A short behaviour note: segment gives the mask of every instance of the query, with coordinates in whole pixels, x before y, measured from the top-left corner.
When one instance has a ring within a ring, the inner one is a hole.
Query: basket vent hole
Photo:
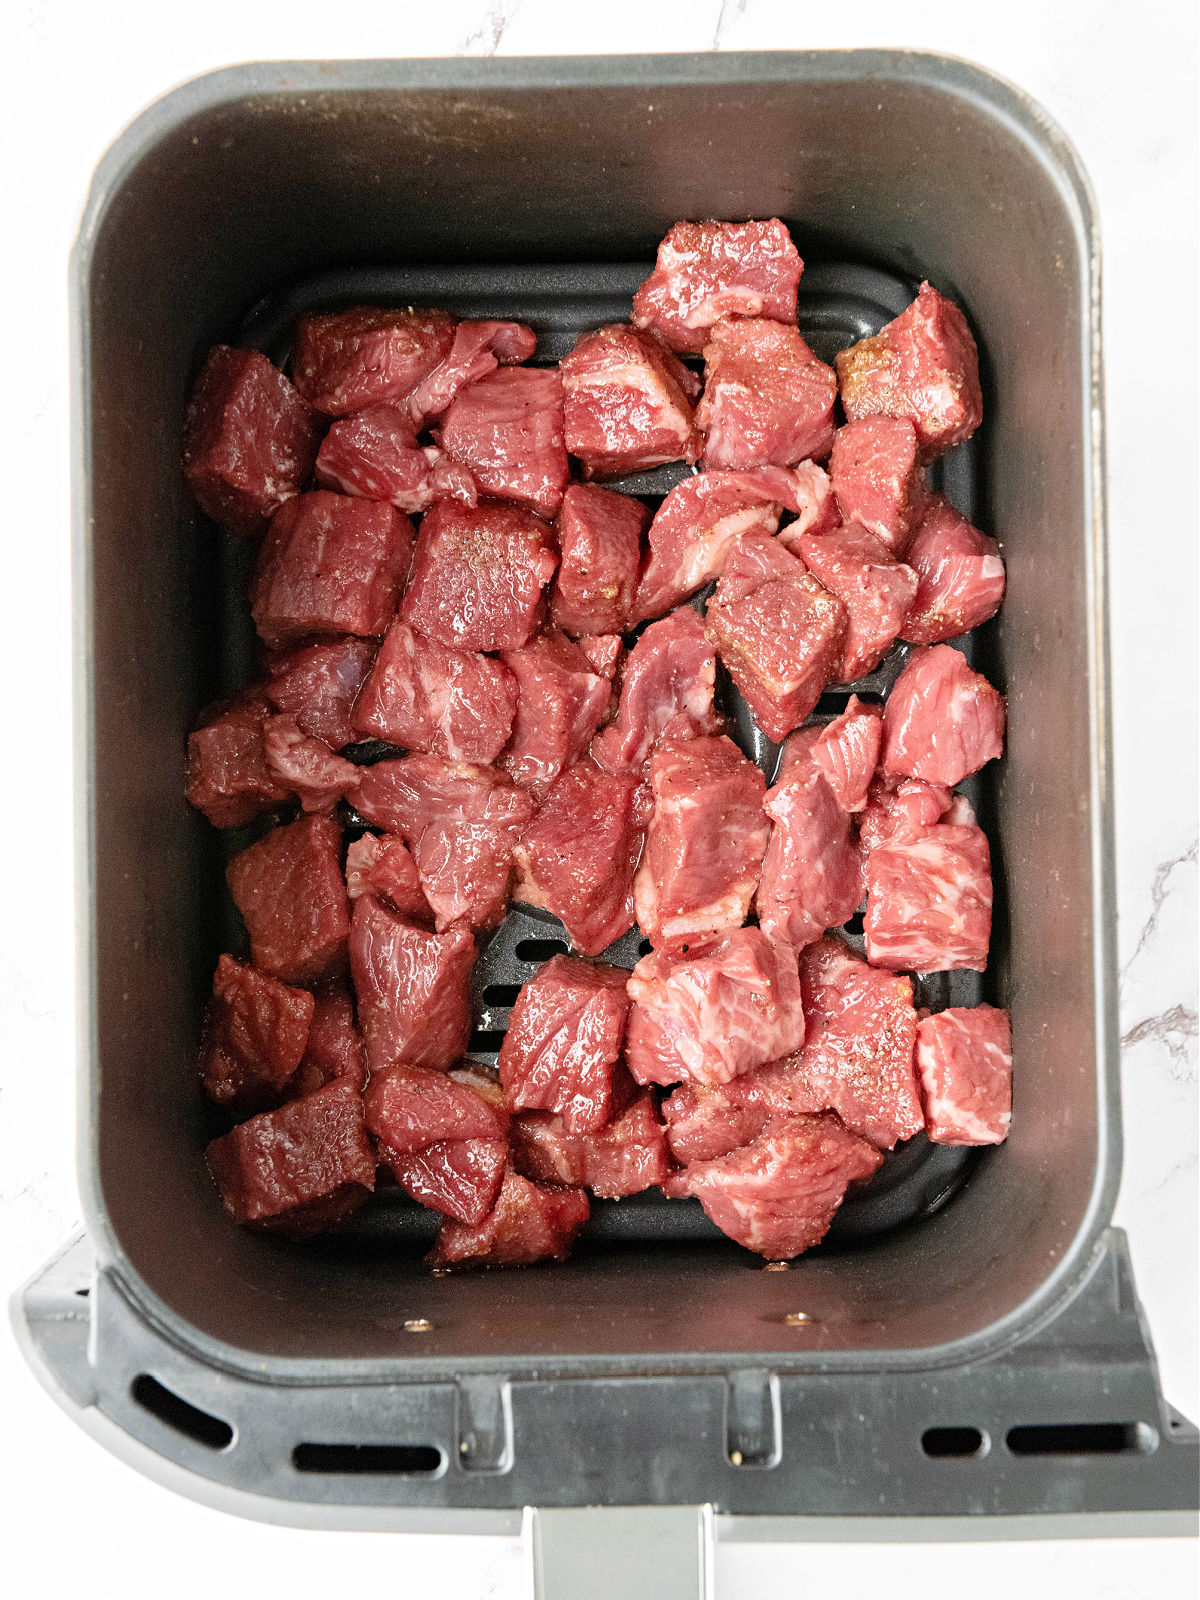
[[[567,955],[569,948],[566,943],[559,939],[525,938],[516,943],[514,954],[518,960],[528,963],[540,963],[548,960],[557,955]]]
[[[468,1043],[468,1052],[479,1053],[488,1053],[500,1051],[504,1038],[504,1032],[499,1030],[477,1030],[471,1033]]]
[[[864,912],[859,909],[844,925],[845,930],[852,935],[862,935],[864,931]]]
[[[483,990],[483,1000],[490,1006],[511,1007],[516,1003],[522,985],[498,983],[489,985]]]
[[[648,938],[642,938],[639,942],[637,947],[639,957],[643,957],[651,953],[653,946],[651,942]]]
[[[1071,1456],[1137,1454],[1149,1453],[1157,1445],[1157,1435],[1153,1429],[1142,1423],[1076,1423],[1020,1425],[1009,1429],[1006,1438],[1007,1448],[1017,1456]]]
[[[922,1434],[921,1443],[925,1454],[934,1458],[968,1458],[979,1457],[986,1453],[988,1442],[985,1434],[978,1428],[966,1426],[929,1428]]]
[[[132,1398],[143,1408],[165,1424],[195,1441],[215,1450],[225,1449],[233,1442],[234,1430],[229,1423],[193,1405],[149,1375],[143,1373],[136,1377],[131,1386]]]
[[[292,1464],[298,1472],[320,1474],[398,1476],[432,1475],[441,1468],[443,1460],[441,1449],[432,1445],[337,1444],[307,1442],[296,1445],[292,1453]]]

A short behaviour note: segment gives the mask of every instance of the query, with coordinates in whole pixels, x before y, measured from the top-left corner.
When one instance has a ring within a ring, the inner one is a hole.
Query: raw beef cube
[[[943,817],[952,803],[951,791],[943,785],[928,784],[912,779],[900,780],[878,776],[871,781],[867,802],[860,819],[860,840],[866,850],[872,850],[883,844],[911,839]]]
[[[507,1107],[512,1111],[540,1110],[559,1113],[567,1133],[589,1133],[603,1126],[612,1112],[613,1070],[620,1057],[629,1005],[626,971],[560,955],[553,958],[521,988],[511,1014],[498,1062]]]
[[[881,770],[885,775],[909,776],[952,787],[1004,752],[1005,700],[981,674],[972,671],[961,652],[945,644],[915,648],[888,697],[884,710],[884,736]]]
[[[412,1198],[470,1225],[480,1222],[496,1201],[507,1160],[507,1114],[488,1096],[479,1092],[468,1074],[436,1072],[428,1068],[397,1065],[373,1076],[364,1096],[367,1127],[380,1144],[380,1155]]]
[[[661,744],[649,762],[654,808],[634,886],[635,906],[640,927],[656,946],[686,944],[743,925],[759,879],[770,826],[763,811],[765,778],[726,736],[718,736]]]
[[[606,634],[594,635],[582,634],[576,641],[587,658],[594,672],[606,678],[611,684],[616,677],[624,646],[620,634]]]
[[[288,1085],[289,1098],[297,1098],[306,1095],[337,1079],[348,1081],[361,1091],[366,1081],[366,1059],[365,1048],[356,1022],[352,996],[344,977],[338,976],[315,987],[313,991],[314,1007],[303,1057],[299,1067]]]
[[[922,516],[927,499],[923,471],[918,462],[917,432],[909,419],[884,416],[868,416],[840,427],[834,437],[829,470],[843,523],[861,525],[876,536],[896,558],[903,558]]]
[[[283,714],[267,717],[263,724],[263,743],[267,766],[277,780],[300,798],[302,809],[307,812],[332,810],[336,802],[356,787],[360,776],[358,768],[333,752],[327,744],[304,733],[293,717]]]
[[[438,501],[422,519],[409,586],[401,606],[401,618],[422,635],[446,646],[480,650],[518,649],[528,641],[542,619],[544,591],[557,566],[552,529],[532,513],[516,506],[487,502],[473,508]]]
[[[643,821],[638,814],[638,785],[633,777],[611,775],[584,761],[562,775],[542,804],[514,850],[519,875],[513,898],[550,911],[562,921],[574,948],[591,957],[599,954],[634,925],[633,878],[643,847]]]
[[[716,732],[723,725],[713,706],[715,679],[715,653],[706,638],[702,619],[692,608],[682,608],[670,616],[649,625],[639,637],[624,665],[617,719],[593,741],[593,756],[608,772],[638,774],[659,740],[695,737]]]
[[[536,337],[529,327],[517,323],[493,321],[463,321],[457,325],[450,351],[439,365],[411,391],[405,403],[414,424],[421,427],[429,418],[440,416],[462,389],[495,371],[498,364],[512,364],[528,360],[536,350]]]
[[[877,765],[882,738],[882,709],[875,704],[863,703],[853,694],[842,713],[822,729],[812,744],[810,755],[829,785],[842,809],[851,812],[862,811],[866,806],[869,787]]]
[[[983,1003],[975,1008],[953,1008],[922,1018],[917,1025],[916,1065],[920,1080],[927,1133],[932,1142],[953,1145],[1001,1144],[1007,1136],[1011,1120],[1011,1045],[1008,1013]]]
[[[201,1051],[201,1077],[206,1094],[217,1103],[240,1111],[256,1110],[277,1100],[299,1065],[305,1050],[314,1007],[312,994],[290,987],[225,954],[220,957],[214,978],[212,998],[206,1010]]]
[[[421,636],[399,618],[391,626],[354,708],[353,723],[358,734],[378,738],[412,751],[483,764],[494,762],[508,741],[517,707],[518,682],[505,666],[479,652],[442,645]]]
[[[369,1067],[372,1073],[399,1062],[444,1069],[454,1064],[464,1051],[470,1032],[470,982],[476,947],[468,925],[460,922],[442,934],[432,934],[407,924],[370,896],[355,901],[350,938],[350,962]]]
[[[449,458],[467,469],[481,493],[515,502],[550,519],[559,512],[569,472],[564,432],[562,383],[557,370],[546,368],[512,368],[496,371],[462,389],[448,407],[436,437]]]
[[[746,926],[687,952],[655,951],[640,960],[629,977],[628,990],[632,1003],[626,1034],[626,1061],[637,1082],[671,1084],[686,1080],[707,1084],[726,1082],[749,1069],[788,1054],[804,1042],[804,1017],[795,953],[771,943],[759,929]]]
[[[700,440],[693,427],[692,406],[697,390],[695,378],[653,335],[620,323],[584,333],[559,367],[564,391],[566,448],[581,461],[588,477],[611,477],[632,473],[677,460],[696,462]]]
[[[200,725],[188,738],[186,765],[186,797],[215,827],[239,828],[289,798],[290,790],[277,779],[267,764],[263,728],[272,708],[259,690],[249,688],[238,698],[215,705],[202,714]]]
[[[747,1144],[756,1137],[773,1117],[820,1112],[826,1104],[799,1068],[797,1055],[791,1055],[744,1073],[727,1083],[714,1085],[682,1083],[663,1101],[662,1108],[671,1155],[681,1163],[710,1160]]]
[[[829,454],[834,432],[833,409],[838,384],[833,370],[815,356],[796,328],[763,317],[716,323],[704,348],[705,380],[703,396],[695,414],[696,426],[705,432],[704,463],[707,468],[738,470],[770,465],[787,467],[806,459],[823,457]]]
[[[905,559],[918,577],[917,591],[901,634],[907,640],[918,643],[939,643],[958,636],[990,619],[998,610],[1005,590],[1005,569],[997,543],[974,528],[940,496],[934,496]]]
[[[560,549],[560,563],[549,614],[554,625],[571,635],[620,633],[630,626],[640,567],[641,539],[651,519],[648,509],[638,500],[594,485],[572,484],[567,487],[556,525]]]
[[[672,1164],[652,1092],[643,1089],[603,1127],[594,1132],[574,1133],[566,1129],[563,1117],[545,1112],[527,1112],[514,1118],[512,1126],[512,1157],[514,1165],[526,1176],[537,1181],[585,1186],[602,1198],[617,1199],[662,1183],[669,1176]]]
[[[333,423],[322,444],[315,466],[320,486],[371,500],[386,501],[405,514],[423,512],[435,499],[455,498],[474,506],[477,493],[472,474],[435,447],[420,447],[414,425],[403,405],[377,405]]]
[[[850,422],[873,414],[909,419],[916,428],[923,460],[932,460],[971,435],[983,420],[976,345],[961,310],[924,281],[917,297],[904,312],[875,335],[838,354],[836,364],[843,406]]]
[[[935,823],[909,839],[894,839],[869,851],[867,871],[867,905],[864,926],[867,957],[873,965],[920,972],[986,968],[991,923],[992,889],[988,841],[978,826]]]
[[[847,608],[848,628],[837,680],[850,683],[874,670],[899,635],[917,587],[917,577],[909,567],[894,560],[882,543],[870,532],[855,524],[820,535],[798,537],[793,548],[812,573]]]
[[[357,738],[350,719],[352,707],[374,660],[377,646],[373,640],[348,636],[339,640],[296,646],[268,657],[269,680],[264,691],[275,708],[292,716],[301,730],[337,751]]]
[[[795,542],[803,535],[820,535],[834,530],[841,524],[842,518],[828,473],[814,461],[804,461],[791,470],[794,483],[793,495],[783,501],[786,507],[795,512],[795,517],[781,532],[781,541],[790,549],[795,550]]]
[[[236,533],[254,537],[264,533],[272,516],[286,500],[298,493],[311,474],[323,423],[282,373],[262,353],[219,345],[210,352],[193,390],[185,421],[184,473],[193,495],[206,514]]]
[[[312,313],[302,316],[296,324],[291,363],[294,383],[311,405],[330,416],[346,416],[384,402],[400,400],[437,368],[452,348],[456,322],[444,312],[361,307],[335,313]]]
[[[421,926],[433,924],[433,915],[420,885],[418,869],[402,838],[392,835],[366,834],[348,845],[346,859],[346,879],[349,898],[353,901],[364,895],[371,895],[383,901],[405,920]]]
[[[412,525],[389,505],[316,490],[289,500],[273,519],[260,550],[251,588],[252,613],[260,636],[271,647],[312,634],[349,633],[364,636],[382,636],[394,616],[412,554]]]
[[[435,915],[438,932],[465,918],[472,927],[486,928],[496,925],[504,914],[512,873],[514,846],[533,816],[533,802],[495,768],[453,762],[437,756],[416,755],[400,760],[382,761],[364,771],[356,799],[356,810],[369,821],[401,836],[413,851],[423,892]]]
[[[841,601],[804,570],[803,564],[776,542],[746,534],[730,558],[708,611],[706,632],[762,729],[778,742],[808,716],[841,662],[848,619]]]
[[[585,753],[608,707],[611,691],[610,680],[594,672],[582,649],[562,633],[546,633],[522,649],[504,653],[503,661],[519,687],[511,739],[498,763],[519,786],[528,790],[539,802],[547,794],[560,774]]]
[[[475,1226],[482,1222],[496,1201],[509,1158],[507,1140],[462,1139],[442,1141],[410,1155],[394,1157],[382,1152],[395,1177],[412,1199],[463,1224]]]
[[[287,982],[309,982],[328,976],[344,962],[349,924],[347,897],[341,867],[342,830],[336,820],[327,815],[311,815],[271,831],[266,837],[234,856],[225,871],[229,887],[249,933],[253,961],[258,968]]]
[[[659,245],[655,270],[634,294],[633,322],[639,327],[653,329],[674,351],[700,353],[712,326],[724,317],[763,317],[794,325],[797,317],[797,286],[804,266],[785,225],[777,219],[739,223],[711,221],[675,223]]]
[[[587,1220],[590,1209],[587,1197],[580,1189],[537,1185],[521,1176],[510,1166],[506,1171],[495,1206],[477,1226],[469,1226],[448,1218],[442,1225],[436,1242],[425,1262],[434,1269],[459,1265],[527,1265],[544,1259],[565,1260],[577,1233]]]
[[[254,1117],[208,1145],[205,1156],[226,1208],[237,1222],[303,1239],[333,1227],[364,1203],[374,1186],[376,1162],[364,1129],[362,1097],[353,1083],[339,1080],[274,1110]]]
[[[715,1159],[691,1164],[682,1176],[681,1191],[699,1199],[706,1213],[730,1239],[770,1259],[790,1259],[821,1241],[850,1185],[871,1177],[883,1159],[878,1150],[846,1129],[834,1115],[786,1116],[772,1120],[750,1144]]]

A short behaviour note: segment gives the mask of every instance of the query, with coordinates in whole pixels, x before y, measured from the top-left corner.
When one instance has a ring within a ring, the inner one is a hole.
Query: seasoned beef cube
[[[927,499],[923,471],[918,462],[917,430],[907,418],[868,416],[839,428],[834,437],[829,470],[843,523],[861,525],[878,538],[897,559],[903,558],[922,517]]]
[[[594,672],[582,649],[562,633],[549,633],[536,638],[522,649],[504,653],[503,662],[519,686],[510,742],[497,763],[539,802],[547,794],[560,774],[585,753],[608,707],[611,691],[609,680]]]
[[[914,649],[885,703],[881,771],[886,775],[907,776],[952,787],[1004,752],[1005,700],[982,675],[971,670],[962,653],[945,644]]]
[[[433,926],[433,915],[420,884],[418,869],[403,839],[393,835],[366,834],[348,845],[346,859],[346,878],[348,895],[352,902],[364,895],[371,895],[383,901],[403,919],[419,926]]]
[[[952,1145],[1000,1144],[1007,1136],[1011,1120],[1011,1045],[1008,1013],[984,1003],[975,1008],[953,1008],[922,1018],[917,1024],[916,1057],[928,1136],[933,1142]]]
[[[594,485],[570,484],[566,489],[556,525],[560,549],[560,564],[549,612],[554,625],[573,636],[622,632],[630,626],[640,567],[642,537],[650,521],[650,512],[639,500]]]
[[[289,500],[273,519],[260,550],[251,588],[252,612],[260,637],[272,647],[312,634],[347,633],[370,637],[383,635],[394,616],[412,553],[412,525],[389,505],[316,490]]]
[[[257,967],[287,982],[311,982],[330,975],[344,962],[349,924],[347,897],[341,866],[342,833],[339,824],[329,815],[310,815],[273,830],[266,837],[234,856],[226,870],[227,882],[250,936],[252,959]]]
[[[355,901],[349,945],[351,969],[369,1067],[372,1073],[398,1062],[447,1069],[463,1054],[470,1032],[470,981],[476,947],[468,925],[459,922],[442,934],[432,934],[406,923],[369,895]]]
[[[637,327],[653,329],[673,350],[697,354],[703,349],[711,327],[725,317],[763,317],[794,325],[797,317],[797,286],[804,266],[785,225],[777,219],[739,223],[712,221],[675,223],[659,245],[654,273],[634,292],[633,321]]]
[[[638,775],[660,739],[678,739],[715,733],[723,724],[714,709],[715,653],[706,638],[702,619],[692,608],[683,608],[644,629],[624,664],[617,719],[593,741],[593,756],[607,771]]]
[[[320,312],[303,315],[296,324],[291,362],[294,383],[313,407],[331,416],[345,416],[385,402],[403,399],[439,365],[453,347],[455,320],[443,312],[360,307],[337,313]]]
[[[322,487],[370,500],[390,502],[397,510],[409,514],[422,512],[437,499],[457,499],[474,506],[478,494],[472,474],[436,447],[419,445],[416,430],[404,405],[378,405],[332,423],[316,459],[316,477]]]
[[[468,470],[480,492],[514,502],[551,519],[558,513],[569,473],[564,431],[562,381],[554,368],[511,368],[495,371],[460,390],[447,409],[436,437],[449,458]]]
[[[873,965],[920,972],[986,968],[991,922],[992,890],[988,842],[980,828],[969,824],[935,823],[910,838],[894,839],[869,851],[867,870],[867,907],[864,924],[867,957]]]
[[[983,412],[976,345],[960,309],[923,281],[917,299],[877,335],[863,340],[835,357],[843,407],[850,422],[875,414],[909,419],[916,428],[923,461],[933,460],[972,434],[980,424]]]
[[[877,766],[882,737],[882,709],[874,704],[862,702],[853,694],[842,713],[822,729],[812,744],[809,756],[821,771],[842,809],[849,812],[860,812],[866,807],[869,786]],[[781,768],[778,781],[786,775]],[[785,749],[784,766],[788,758]]]
[[[366,1081],[366,1059],[365,1048],[356,1022],[352,996],[345,978],[340,975],[314,987],[314,1009],[303,1056],[299,1067],[288,1085],[289,1098],[296,1098],[309,1094],[335,1080],[345,1080],[361,1091]]]
[[[652,335],[620,323],[584,333],[559,367],[564,391],[566,445],[570,454],[580,460],[588,477],[612,477],[635,472],[677,460],[696,462],[700,441],[692,422],[692,404],[698,391],[694,376]]]
[[[457,325],[449,352],[439,365],[410,392],[405,403],[413,423],[420,427],[430,418],[440,416],[462,389],[494,371],[498,364],[518,363],[529,359],[536,350],[536,336],[528,326],[510,322],[467,320]]]
[[[519,874],[513,893],[515,900],[549,910],[563,922],[574,948],[590,957],[599,954],[634,925],[633,878],[642,851],[644,825],[635,778],[610,775],[583,761],[561,775],[513,850]]]
[[[213,825],[222,828],[238,828],[288,799],[290,791],[268,767],[264,742],[264,724],[273,709],[260,690],[251,688],[235,699],[208,708],[195,731],[187,738],[186,797]]]
[[[496,1201],[509,1158],[507,1140],[463,1139],[438,1142],[410,1155],[394,1157],[382,1152],[395,1177],[412,1199],[463,1224],[475,1227],[482,1222]]]
[[[267,766],[277,780],[300,799],[303,810],[307,812],[331,811],[338,801],[356,787],[360,776],[358,768],[333,752],[327,744],[304,733],[292,716],[279,714],[265,719],[263,726],[263,743]]]
[[[704,348],[705,369],[704,392],[695,414],[696,426],[705,432],[704,461],[706,468],[738,470],[771,465],[788,467],[803,460],[828,456],[834,432],[833,409],[838,384],[833,370],[815,356],[796,328],[765,318],[748,318],[716,323]]]
[[[850,1184],[870,1178],[883,1160],[878,1150],[846,1129],[834,1115],[786,1116],[772,1120],[750,1144],[709,1161],[694,1162],[686,1168],[678,1190],[699,1199],[706,1213],[722,1231],[738,1243],[770,1259],[791,1259],[822,1240]]]
[[[552,529],[532,513],[516,506],[484,501],[474,508],[438,501],[422,519],[409,585],[401,607],[401,616],[414,630],[442,645],[475,650],[518,649],[527,642],[540,623],[544,609],[543,594],[557,566]]]
[[[652,1092],[645,1089],[635,1095],[604,1127],[592,1132],[569,1132],[562,1117],[547,1112],[526,1112],[512,1119],[512,1163],[526,1176],[537,1181],[585,1186],[602,1198],[616,1199],[640,1192],[666,1180],[673,1167]]]
[[[870,784],[867,801],[860,818],[860,840],[867,851],[889,842],[911,839],[945,815],[952,802],[952,792],[944,785],[928,784],[912,779],[901,780],[876,776]]]
[[[802,563],[765,535],[745,535],[729,559],[708,612],[706,632],[762,729],[777,742],[808,717],[841,661],[848,620],[842,602],[805,571]]]
[[[193,495],[205,513],[235,533],[260,536],[279,507],[298,492],[312,473],[322,422],[285,376],[261,353],[218,344],[209,354],[194,387],[185,421],[184,473]]]
[[[213,994],[206,1010],[201,1051],[201,1078],[206,1094],[217,1103],[243,1112],[259,1109],[276,1101],[294,1074],[304,1054],[315,1004],[311,993],[289,987],[228,955],[221,955],[214,977]]]
[[[1005,569],[997,543],[974,528],[940,496],[934,496],[905,558],[918,577],[917,591],[900,634],[910,642],[932,644],[954,638],[990,619],[998,610],[1005,590]]]
[[[822,585],[841,600],[847,611],[848,627],[840,666],[835,675],[840,682],[852,682],[873,670],[893,644],[902,627],[918,585],[915,573],[907,566],[894,560],[880,540],[861,526],[854,524],[819,535],[798,537],[792,548]]]
[[[579,636],[577,642],[595,672],[607,679],[611,684],[616,677],[624,646],[620,634],[604,634],[594,635],[584,634]],[[614,714],[616,708],[614,703],[612,707]]]
[[[263,691],[277,710],[291,715],[302,732],[338,751],[357,738],[350,719],[351,710],[376,654],[376,643],[370,639],[348,636],[332,641],[298,645],[268,656],[268,681]]]
[[[353,1084],[342,1079],[245,1122],[207,1146],[206,1159],[227,1210],[237,1222],[303,1240],[342,1221],[365,1202],[374,1185],[376,1162],[364,1129],[362,1096]]]
[[[526,1265],[545,1259],[565,1260],[577,1233],[587,1220],[590,1208],[583,1190],[538,1185],[522,1177],[510,1166],[505,1174],[495,1206],[476,1227],[448,1219],[442,1224],[435,1246],[425,1259],[435,1269],[460,1265]]]
[[[369,821],[401,836],[413,851],[423,891],[435,915],[439,933],[462,918],[479,929],[495,926],[504,915],[512,875],[513,847],[533,816],[533,802],[495,768],[453,762],[437,756],[415,755],[399,760],[384,761],[364,770],[356,799],[356,809]]]
[[[759,879],[770,826],[763,811],[766,779],[725,735],[663,743],[650,760],[650,781],[654,804],[643,855],[633,886],[638,924],[655,946],[694,943],[719,932],[740,927],[745,920]]]
[[[496,1202],[506,1163],[508,1118],[501,1104],[478,1087],[470,1073],[447,1073],[400,1064],[373,1075],[364,1096],[367,1127],[379,1143],[382,1158],[412,1198],[468,1224],[478,1224]]]
[[[391,626],[356,703],[352,719],[356,733],[390,742],[407,750],[482,764],[494,762],[508,741],[517,707],[518,682],[505,666],[477,651],[448,647],[423,637],[399,618]]]
[[[783,503],[796,513],[794,519],[781,530],[781,541],[796,554],[796,541],[803,535],[818,535],[832,531],[840,526],[842,519],[832,483],[826,470],[813,461],[804,461],[792,470],[794,488],[792,496]]]
[[[794,1054],[746,1072],[727,1083],[712,1085],[682,1083],[661,1103],[668,1143],[674,1159],[684,1164],[710,1160],[752,1142],[773,1117],[813,1113],[825,1109],[825,1103],[799,1067],[799,1056]]]
[[[629,1005],[626,971],[559,954],[522,987],[513,1008],[497,1064],[509,1111],[538,1110],[559,1113],[568,1134],[592,1133],[608,1121],[613,1105],[613,1070],[620,1057]]]
[[[787,1054],[803,1044],[804,1018],[795,953],[771,943],[759,929],[746,926],[686,952],[655,951],[640,960],[629,977],[628,990],[632,1003],[626,1034],[626,1060],[636,1082],[670,1084],[686,1080],[707,1084],[726,1082],[749,1069]]]

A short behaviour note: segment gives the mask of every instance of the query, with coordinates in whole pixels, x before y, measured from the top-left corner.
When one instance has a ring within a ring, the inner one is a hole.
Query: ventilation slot
[[[505,1036],[503,1031],[491,1030],[476,1030],[471,1033],[468,1043],[468,1052],[485,1053],[492,1053],[500,1050]]]
[[[648,938],[642,938],[638,943],[638,953],[639,957],[643,957],[651,953],[653,946],[651,942]]]
[[[389,1445],[302,1443],[293,1448],[292,1464],[298,1472],[315,1474],[401,1476],[431,1475],[440,1469],[443,1459],[441,1449],[431,1445]]]
[[[520,992],[521,984],[514,984],[495,983],[487,986],[483,992],[483,1001],[490,1006],[510,1007],[514,1005]]]
[[[922,1434],[921,1443],[925,1454],[933,1458],[969,1458],[981,1456],[986,1453],[987,1441],[982,1431],[973,1427],[936,1427],[928,1429]]]
[[[131,1384],[131,1395],[138,1404],[165,1424],[195,1441],[215,1450],[225,1449],[234,1439],[234,1429],[227,1422],[191,1404],[147,1374],[141,1374]]]
[[[1134,1454],[1148,1453],[1155,1446],[1156,1436],[1153,1430],[1141,1423],[1066,1423],[1017,1426],[1009,1430],[1006,1439],[1007,1448],[1017,1456],[1034,1456],[1038,1455],[1069,1456]]]
[[[528,963],[541,963],[557,955],[567,955],[569,947],[564,941],[554,939],[527,938],[519,941],[515,947],[515,955],[518,960]]]
[[[864,912],[860,910],[855,913],[844,925],[845,930],[852,935],[862,935],[864,931]]]

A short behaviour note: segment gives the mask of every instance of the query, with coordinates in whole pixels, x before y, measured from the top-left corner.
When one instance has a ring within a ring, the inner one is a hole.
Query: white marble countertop
[[[2,401],[8,457],[6,568],[5,825],[0,970],[0,1281],[7,1291],[35,1268],[77,1224],[73,1145],[65,260],[91,168],[124,121],[175,83],[231,61],[267,58],[903,46],[968,57],[1014,80],[1040,100],[1074,138],[1097,190],[1104,241],[1125,1162],[1116,1220],[1129,1230],[1138,1287],[1157,1343],[1166,1394],[1186,1414],[1197,1417],[1196,984],[1197,833],[1196,648],[1196,12],[1192,0],[1038,0],[986,8],[934,0],[910,9],[871,0],[840,8],[777,0],[441,0],[435,5],[366,0],[345,8],[320,0],[206,0],[202,6],[22,0],[8,21],[4,183],[10,231],[0,270],[9,316]],[[269,1586],[294,1598],[329,1594],[337,1585],[457,1600],[528,1595],[528,1570],[516,1541],[301,1533],[240,1522],[174,1497],[110,1458],[60,1415],[23,1368],[6,1329],[0,1340],[5,1427],[6,1572],[36,1571],[38,1592],[53,1597],[87,1579],[137,1600],[169,1588],[177,1600]],[[1183,1592],[1196,1558],[1191,1540],[1101,1541],[1038,1545],[737,1547],[720,1555],[717,1600],[793,1590],[806,1578],[926,1598],[958,1587],[969,1560],[974,1593],[1141,1597]],[[36,712],[14,688],[31,683]]]

